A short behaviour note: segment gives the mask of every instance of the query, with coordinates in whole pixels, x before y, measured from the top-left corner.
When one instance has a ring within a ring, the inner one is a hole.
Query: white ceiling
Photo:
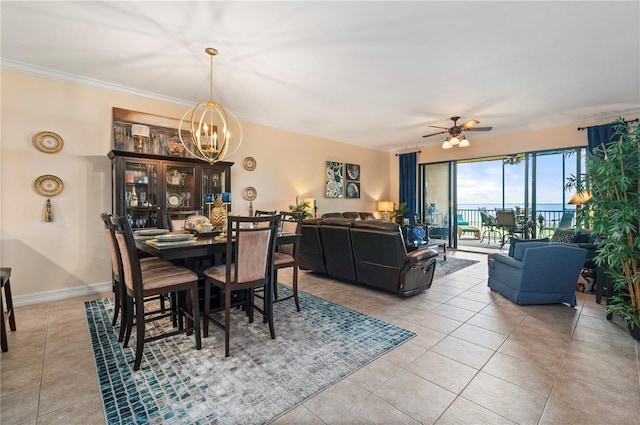
[[[470,139],[550,127],[640,112],[640,1],[500,2],[472,1],[372,2],[184,2],[115,1],[101,2],[1,1],[1,67],[133,93],[187,106],[209,98],[209,57],[203,50],[209,46],[220,51],[214,62],[214,99],[234,112],[241,119],[357,145],[388,151],[442,143],[444,136],[420,137],[435,131],[427,125],[450,126],[449,116],[461,116],[461,122],[474,118],[494,129],[488,133],[467,133]]]

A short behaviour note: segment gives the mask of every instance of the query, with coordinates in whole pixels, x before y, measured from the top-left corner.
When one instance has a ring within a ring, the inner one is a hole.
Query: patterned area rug
[[[135,342],[133,335],[128,349],[117,342],[117,330],[111,327],[113,299],[107,298],[85,303],[86,312],[106,417],[108,424],[178,424],[206,424],[213,423],[236,424],[253,424],[266,423],[293,408],[305,400],[414,336],[411,332],[300,291],[301,312],[296,312],[292,299],[275,305],[276,340],[270,339],[268,328],[258,313],[253,324],[249,324],[245,313],[235,308],[232,317],[230,357],[224,359],[224,334],[218,327],[213,326],[200,351],[195,350],[194,338],[182,335],[145,344],[141,370],[132,372]],[[291,293],[289,288],[279,284],[279,294]],[[156,326],[164,326],[161,321],[151,322]],[[154,334],[158,328],[150,328],[149,333]]]
[[[446,261],[439,257],[438,258],[434,275],[434,279],[450,274],[465,268],[471,265],[480,262],[475,260],[462,259],[449,257]]]

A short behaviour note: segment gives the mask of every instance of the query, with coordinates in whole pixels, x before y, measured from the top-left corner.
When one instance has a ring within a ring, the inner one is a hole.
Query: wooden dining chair
[[[136,329],[136,349],[134,367],[134,371],[140,368],[144,345],[147,342],[169,337],[184,333],[189,334],[193,332],[195,336],[196,349],[201,350],[200,314],[198,292],[198,277],[196,273],[184,267],[175,266],[169,263],[160,267],[143,269],[138,257],[135,243],[129,222],[123,216],[113,216],[112,220],[121,260],[120,276],[124,279],[123,294],[126,323],[126,333],[123,347],[127,346],[131,331],[134,325]],[[155,315],[145,314],[145,299],[152,296],[168,294],[173,292],[183,294],[183,297],[177,297],[181,302],[176,303],[175,310],[169,311]],[[178,329],[148,336],[145,335],[145,323],[172,316],[178,316]],[[183,325],[185,316],[192,320],[187,326]],[[134,322],[134,306],[135,308],[135,324]]]
[[[274,211],[256,210],[254,214],[254,216],[258,217],[261,216],[265,216],[276,215],[276,211],[274,209]]]
[[[181,211],[175,210],[167,210],[169,211],[164,211],[163,215],[164,221],[169,229],[173,232],[179,232],[185,229],[185,221],[189,216],[198,215],[202,213],[200,210]]]
[[[104,232],[106,236],[111,257],[112,273],[112,289],[114,293],[114,312],[112,322],[112,326],[116,326],[117,321],[121,311],[124,283],[121,278],[120,268],[121,262],[120,253],[115,236],[114,224],[111,221],[111,215],[103,212],[100,216],[104,224]],[[170,265],[168,262],[156,257],[145,257],[139,259],[141,270],[145,270]],[[145,301],[149,301],[160,300],[160,312],[165,313],[165,299],[161,296],[147,298]],[[122,317],[118,341],[122,342],[126,328],[125,324],[126,320]]]
[[[298,251],[299,239],[291,244],[279,245],[274,257],[274,302],[279,302],[293,297],[297,311],[300,311],[298,292]],[[301,226],[304,212],[288,212],[280,211],[281,223],[281,231],[286,233],[301,234]],[[292,267],[292,295],[280,298],[278,297],[277,288],[277,278],[278,270]]]
[[[8,341],[6,331],[6,326],[5,321],[8,321],[9,327],[12,332],[16,331],[16,326],[11,289],[11,285],[10,281],[12,268],[8,267],[0,267],[0,307],[2,315],[0,325],[1,326],[0,333],[0,343],[2,352],[8,352]]]
[[[226,257],[225,264],[208,268],[204,271],[205,279],[203,336],[207,338],[210,321],[225,331],[225,357],[229,357],[230,321],[231,306],[244,305],[249,318],[249,323],[253,323],[253,312],[255,308],[268,321],[271,338],[275,340],[275,334],[273,318],[273,263],[277,233],[280,220],[280,215],[273,215],[262,217],[248,217],[232,216],[228,218],[227,229]],[[224,303],[225,319],[223,324],[211,317],[210,299],[212,285],[220,288],[224,293]],[[265,296],[262,308],[254,304],[254,292],[255,288],[263,288]],[[232,305],[232,291],[244,290],[247,294],[244,298]]]

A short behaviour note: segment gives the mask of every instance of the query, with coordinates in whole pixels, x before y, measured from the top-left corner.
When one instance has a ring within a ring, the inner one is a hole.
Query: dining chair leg
[[[265,305],[263,306],[263,310],[267,316],[268,320],[271,339],[275,339],[275,335],[273,313],[273,304],[274,306],[273,297],[273,288],[266,288],[269,290],[265,290]],[[274,280],[272,279],[270,283],[266,284],[269,285],[269,284],[273,285]]]
[[[274,271],[274,275],[273,294],[273,299],[276,300],[278,299],[278,292],[277,287],[278,277],[278,273],[277,269],[275,270]]]
[[[209,328],[210,302],[211,289],[211,285],[205,278],[204,291],[204,300],[203,323],[203,337],[206,338],[208,337]]]
[[[231,291],[225,288],[225,357],[229,357],[230,327],[230,313],[231,295]]]
[[[298,293],[298,271],[297,266],[294,266],[293,273],[293,291],[294,299],[297,311],[299,312],[300,311],[300,307]]]
[[[196,343],[196,349],[200,350],[202,345],[201,343],[200,312],[199,301],[198,286],[197,282],[192,286],[190,296],[192,317]],[[206,318],[205,321],[209,321]]]
[[[121,307],[121,292],[120,283],[116,281],[112,276],[112,287],[114,294],[114,312],[112,322],[112,326],[114,327],[116,326],[118,317],[120,313]]]
[[[136,307],[136,349],[134,367],[134,371],[139,370],[143,353],[145,334],[144,306],[144,301],[142,300],[136,299],[135,305]]]
[[[0,292],[0,311],[1,315],[0,320],[0,346],[2,352],[8,352],[8,344],[6,331],[5,316],[4,306],[3,299],[3,294],[2,296],[3,288]]]
[[[127,347],[129,342],[132,330],[134,317],[134,313],[133,300],[128,294],[125,294],[124,297],[126,313],[126,318],[124,330],[124,335],[122,335],[123,341],[123,348]]]

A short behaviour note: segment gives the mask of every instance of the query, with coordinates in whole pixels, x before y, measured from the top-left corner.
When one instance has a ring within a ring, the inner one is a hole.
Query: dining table
[[[216,255],[225,253],[227,240],[226,236],[221,238],[219,234],[200,234],[189,240],[185,241],[159,243],[152,238],[136,238],[136,245],[138,249],[146,253],[168,261],[178,261],[182,260],[186,261],[199,258],[212,257]],[[276,239],[276,246],[291,244],[296,242],[301,236],[301,234],[283,232],[279,232]]]
[[[152,237],[136,237],[134,232],[134,238],[138,249],[146,254],[186,266],[198,274],[199,279],[204,279],[203,271],[207,267],[221,263],[222,254],[226,253],[227,238],[216,232],[205,234],[195,234],[188,240],[173,242],[160,242]],[[302,235],[297,233],[279,232],[276,239],[276,246],[291,244],[296,242]],[[220,307],[224,299],[214,292],[212,296],[212,305]],[[238,298],[239,294],[234,294],[234,300]]]

